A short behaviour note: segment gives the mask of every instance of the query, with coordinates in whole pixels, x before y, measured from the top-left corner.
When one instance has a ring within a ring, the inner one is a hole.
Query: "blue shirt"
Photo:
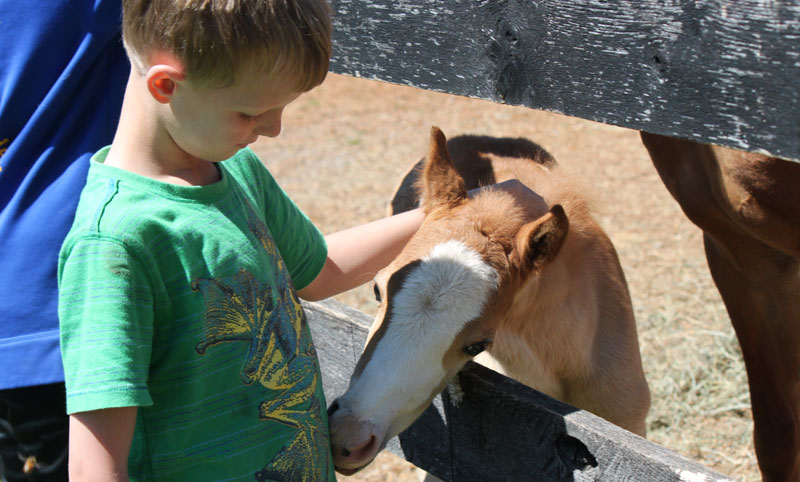
[[[129,67],[120,39],[121,4],[119,0],[0,0],[0,50],[0,188],[0,368],[0,389],[51,383],[64,380],[59,348],[56,271],[59,248],[72,223],[79,194],[85,183],[91,155],[101,147],[110,143],[116,129]]]

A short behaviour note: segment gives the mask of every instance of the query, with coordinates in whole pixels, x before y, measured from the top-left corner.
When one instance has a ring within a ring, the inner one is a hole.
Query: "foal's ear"
[[[438,207],[454,207],[462,203],[467,197],[467,193],[463,179],[457,172],[447,149],[447,141],[445,136],[439,128],[435,126],[431,128],[431,138],[429,150],[423,173],[422,181],[420,185],[421,202],[427,214]]]
[[[536,220],[524,225],[516,235],[514,252],[512,254],[512,261],[524,275],[540,269],[547,263],[555,258],[563,244],[569,229],[569,222],[565,212],[561,205],[555,205],[544,215]]]

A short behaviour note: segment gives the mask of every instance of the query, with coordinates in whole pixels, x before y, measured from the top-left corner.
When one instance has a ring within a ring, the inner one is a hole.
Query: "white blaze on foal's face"
[[[435,246],[427,256],[407,266],[400,284],[388,283],[390,292],[385,294],[387,303],[382,326],[370,341],[365,353],[361,372],[351,380],[350,389],[342,398],[342,407],[347,406],[355,418],[368,422],[378,430],[386,431],[375,435],[390,438],[406,428],[421,412],[469,357],[465,354],[456,366],[445,366],[445,356],[466,326],[480,317],[485,304],[497,287],[497,273],[479,254],[459,241],[451,240]],[[392,276],[401,274],[402,268]]]
[[[422,355],[421,360],[426,363],[437,362],[441,365],[443,355],[467,323],[479,317],[486,301],[497,285],[497,274],[478,254],[459,241],[452,240],[436,245],[432,250],[406,278],[400,289],[393,296],[393,310],[389,328],[390,338],[412,341],[423,350],[413,349],[415,357]]]

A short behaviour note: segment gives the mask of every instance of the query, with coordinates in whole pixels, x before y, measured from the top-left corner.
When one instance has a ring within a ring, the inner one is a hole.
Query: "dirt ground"
[[[253,147],[282,186],[324,232],[331,232],[382,217],[394,188],[411,164],[425,154],[430,126],[437,125],[450,137],[460,134],[527,137],[548,150],[563,167],[580,170],[591,184],[599,201],[596,216],[615,244],[628,281],[638,325],[640,346],[653,400],[648,420],[648,438],[726,475],[745,481],[760,480],[752,444],[752,415],[741,354],[726,313],[706,267],[700,232],[687,220],[659,180],[636,131],[549,113],[360,79],[331,75],[323,84],[287,108],[281,137],[260,141]],[[340,481],[417,481],[413,467],[389,453],[381,454],[369,468],[352,477],[340,477]],[[340,296],[340,300],[371,315],[377,310],[369,285]]]

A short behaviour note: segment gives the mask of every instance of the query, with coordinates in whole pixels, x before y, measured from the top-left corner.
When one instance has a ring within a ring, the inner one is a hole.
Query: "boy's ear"
[[[171,100],[179,83],[184,80],[185,76],[182,70],[168,64],[155,64],[150,67],[147,72],[145,78],[148,90],[153,98],[158,102],[164,104],[168,104]]]
[[[561,205],[554,205],[548,213],[522,227],[516,236],[514,249],[512,253],[512,263],[516,264],[520,272],[525,276],[540,269],[555,258],[561,248],[569,230],[569,222],[565,212]]]

